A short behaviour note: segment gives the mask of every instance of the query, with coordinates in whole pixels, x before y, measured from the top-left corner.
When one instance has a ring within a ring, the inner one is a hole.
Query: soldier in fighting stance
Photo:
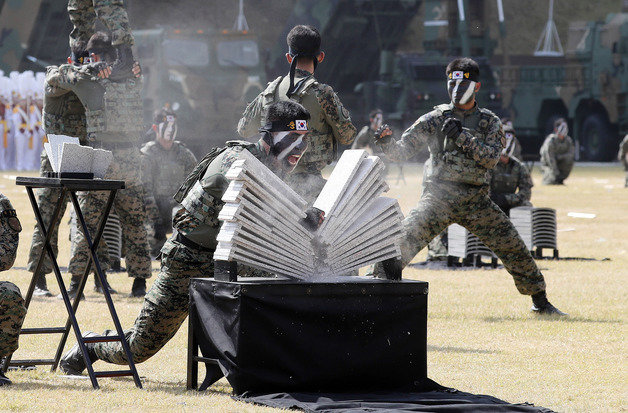
[[[378,133],[378,142],[388,157],[394,160],[405,160],[427,147],[431,155],[426,164],[425,187],[418,206],[410,212],[403,222],[405,234],[401,241],[402,265],[406,266],[426,244],[451,224],[458,223],[472,232],[499,257],[512,276],[519,293],[532,296],[533,305],[532,310],[537,313],[565,315],[548,301],[544,279],[526,246],[507,216],[489,198],[488,171],[495,167],[504,144],[503,130],[499,118],[489,111],[478,106],[474,96],[480,87],[478,63],[468,58],[459,58],[449,63],[446,70],[447,87],[452,103],[436,106],[434,110],[422,116],[395,141],[389,128],[385,126]],[[376,276],[383,276],[383,266],[378,263],[373,271]]]

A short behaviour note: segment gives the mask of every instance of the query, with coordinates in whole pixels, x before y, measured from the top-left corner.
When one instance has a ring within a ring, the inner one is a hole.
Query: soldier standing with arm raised
[[[446,70],[447,87],[452,103],[436,106],[434,110],[422,116],[396,142],[391,136],[392,132],[386,126],[378,135],[378,142],[386,154],[393,160],[406,160],[427,146],[431,155],[426,164],[425,187],[418,205],[408,214],[403,223],[405,233],[401,241],[402,265],[406,266],[427,243],[451,224],[458,223],[472,232],[499,257],[513,278],[518,291],[522,294],[532,296],[533,311],[540,314],[564,314],[550,304],[546,296],[546,285],[543,277],[526,246],[509,219],[488,196],[489,185],[488,172],[495,167],[504,144],[504,138],[500,119],[491,112],[478,106],[474,96],[480,87],[478,63],[468,58],[459,58],[449,63]],[[376,276],[383,276],[383,266],[378,263],[373,271]]]
[[[70,20],[73,25],[69,40],[71,49],[77,41],[87,43],[95,32],[97,18],[111,33],[112,39],[111,43],[115,49],[115,55],[112,61],[112,77],[119,79],[132,76],[132,68],[134,64],[134,60],[131,48],[135,44],[123,0],[68,0],[67,8]],[[72,60],[77,61],[77,57],[73,55]]]
[[[352,123],[350,116],[331,87],[318,82],[313,75],[317,65],[323,61],[325,53],[320,50],[321,37],[317,29],[311,26],[298,25],[288,33],[287,40],[289,50],[285,57],[290,65],[289,75],[277,78],[248,105],[238,125],[238,132],[243,138],[257,133],[258,129],[265,124],[269,106],[274,102],[291,99],[303,105],[311,113],[310,130],[310,148],[299,163],[296,170],[286,179],[286,183],[309,202],[313,202],[326,182],[321,175],[321,170],[336,159],[338,144],[348,145],[352,143],[356,134],[356,129]]]
[[[115,60],[115,51],[107,34],[102,32],[94,34],[88,43],[87,48],[94,59],[101,62],[80,67],[69,65],[48,68],[47,79],[51,86],[71,91],[76,94],[85,108],[87,135],[87,143],[94,147],[113,151],[113,159],[105,176],[106,179],[125,180],[125,188],[117,193],[113,208],[121,220],[122,233],[126,247],[126,260],[128,275],[134,279],[131,296],[140,297],[146,294],[146,279],[151,276],[151,265],[145,227],[146,215],[144,203],[144,191],[141,179],[141,160],[139,147],[142,133],[142,119],[141,78],[130,78],[117,83],[106,78],[113,72],[108,66]],[[79,201],[89,229],[93,232],[107,200],[107,193],[103,191],[92,191],[79,194]],[[88,262],[88,247],[82,231],[78,231],[72,245],[72,256],[69,266],[69,271],[72,275],[70,289],[79,282]],[[139,66],[134,69],[139,77]]]
[[[77,137],[82,145],[86,145],[86,130],[85,109],[76,94],[69,90],[56,87],[50,84],[49,79],[53,79],[56,69],[50,69],[44,83],[44,99],[42,113],[43,130],[47,133]],[[56,203],[60,196],[62,190],[54,188],[39,188],[37,192],[38,204],[44,224],[50,225]],[[38,260],[43,251],[44,245],[44,238],[39,225],[35,224],[28,260],[27,271],[35,272]],[[36,285],[33,295],[38,296],[52,296],[48,289],[45,274],[52,273],[52,265],[48,256],[46,254],[40,275],[36,281]],[[70,64],[74,65],[78,70],[87,56],[86,42],[75,42],[72,49],[72,55],[79,60],[75,62],[70,59]],[[53,172],[46,150],[41,150],[40,176],[46,176],[46,172]],[[104,241],[99,246],[99,260],[103,266],[108,265],[109,259]],[[51,246],[56,256],[58,252],[58,224],[51,235]],[[64,215],[69,199],[61,207],[60,216]],[[69,295],[73,299],[77,290],[70,288]]]

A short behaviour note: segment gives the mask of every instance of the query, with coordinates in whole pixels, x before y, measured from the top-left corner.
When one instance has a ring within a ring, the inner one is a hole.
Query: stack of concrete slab
[[[497,258],[495,254],[479,240],[479,238],[462,226],[457,224],[453,224],[448,227],[447,233],[448,239],[448,255],[464,259],[471,255],[489,257],[492,259]]]
[[[220,260],[234,260],[281,275],[303,279],[341,275],[366,265],[400,256],[399,242],[401,237],[403,216],[396,200],[380,196],[389,189],[382,176],[383,164],[378,157],[370,156],[363,150],[345,151],[313,206],[325,212],[325,219],[317,232],[310,232],[302,223],[308,206],[305,201],[252,155],[245,150],[226,175],[232,181],[223,198],[225,203],[219,217],[223,222],[218,238],[218,245],[214,258]]]
[[[523,207],[518,207],[510,209],[510,219],[524,241],[529,250],[536,248],[548,248],[557,249],[557,234],[556,211],[551,208]]]
[[[78,138],[63,135],[47,134],[48,143],[43,144],[54,172],[65,173],[63,172],[78,173],[93,173],[95,178],[104,178],[106,172],[113,158],[113,152],[101,149],[94,149],[88,146],[84,146],[79,144]]]

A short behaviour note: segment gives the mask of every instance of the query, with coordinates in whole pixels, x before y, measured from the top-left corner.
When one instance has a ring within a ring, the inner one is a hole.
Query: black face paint
[[[461,79],[453,80],[454,79],[448,81],[448,92],[451,99],[452,103],[457,104],[463,105],[471,101],[475,93],[475,88],[476,82],[465,79]]]
[[[475,93],[475,87],[478,80],[478,76],[470,73],[459,70],[455,70],[447,74],[448,82],[447,86],[449,95],[451,99],[452,103],[463,105],[471,101]]]
[[[277,164],[286,172],[292,171],[296,166],[308,145],[307,134],[292,132],[287,132],[277,132],[270,134],[272,138],[272,144],[270,148],[270,155],[275,158]]]

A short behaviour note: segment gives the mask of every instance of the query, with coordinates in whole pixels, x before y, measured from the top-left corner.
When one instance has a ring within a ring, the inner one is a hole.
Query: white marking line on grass
[[[577,218],[592,219],[596,217],[596,214],[589,213],[573,212],[569,212],[567,215],[570,217]]]

